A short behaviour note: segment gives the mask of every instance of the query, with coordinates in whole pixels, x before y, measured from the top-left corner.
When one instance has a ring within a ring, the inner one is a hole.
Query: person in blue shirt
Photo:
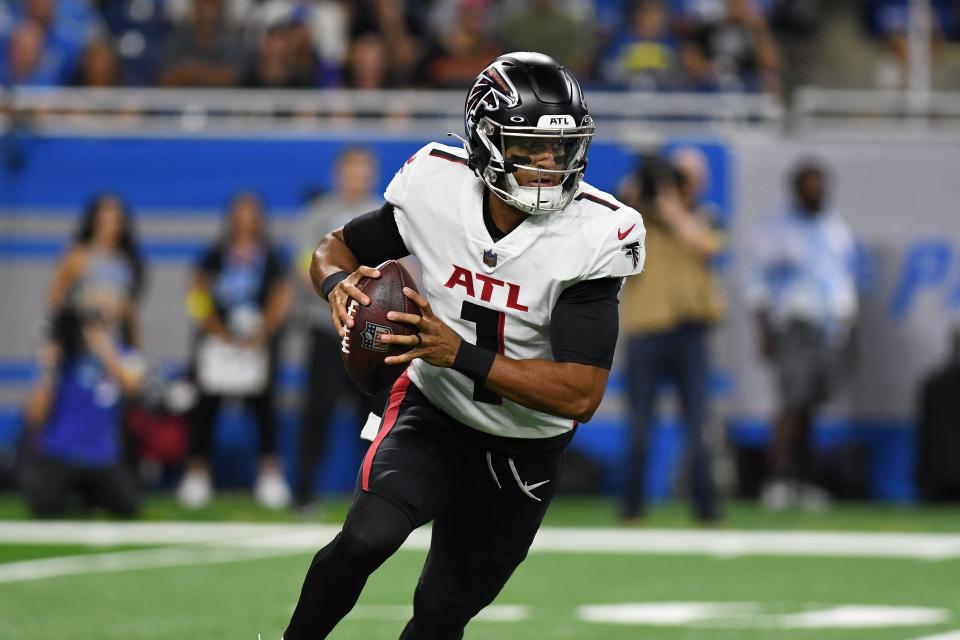
[[[828,504],[828,495],[814,484],[811,475],[811,436],[816,410],[836,391],[847,355],[852,347],[858,308],[856,281],[856,243],[848,224],[828,206],[828,175],[818,162],[805,159],[794,169],[791,180],[792,202],[786,211],[766,221],[754,239],[752,271],[746,294],[756,312],[762,352],[774,368],[779,395],[779,408],[769,455],[771,478],[763,490],[762,501],[769,508],[779,510],[799,504],[811,509],[822,509]]]
[[[105,283],[89,284],[75,294],[73,303],[59,311],[52,324],[50,336],[40,350],[40,374],[27,399],[24,409],[24,418],[28,428],[25,460],[21,480],[25,498],[32,512],[38,517],[58,517],[66,514],[76,498],[86,508],[102,507],[118,517],[133,517],[139,508],[138,490],[133,476],[123,463],[121,435],[123,398],[140,392],[144,369],[142,358],[123,344],[122,321],[125,299],[123,290]]]
[[[89,3],[84,0],[15,0],[0,7],[0,80],[6,85],[37,86],[56,86],[66,84],[74,70],[85,46],[101,28],[101,23]]]

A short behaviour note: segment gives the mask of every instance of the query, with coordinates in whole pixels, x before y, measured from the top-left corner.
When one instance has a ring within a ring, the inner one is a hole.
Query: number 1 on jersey
[[[504,335],[505,313],[475,304],[464,300],[461,311],[461,318],[467,321],[475,323],[477,336],[476,345],[500,354],[504,354]],[[501,405],[502,398],[485,387],[475,383],[473,399],[478,402]]]

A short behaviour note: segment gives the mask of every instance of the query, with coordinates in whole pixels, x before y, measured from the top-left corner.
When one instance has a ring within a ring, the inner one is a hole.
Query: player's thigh
[[[562,451],[545,454],[519,457],[492,455],[488,468],[482,474],[472,473],[469,489],[459,494],[450,507],[437,517],[433,525],[431,548],[421,581],[422,599],[430,608],[459,610],[470,617],[493,600],[517,567],[525,558],[555,493],[562,466]]]
[[[461,481],[459,453],[454,445],[423,424],[421,417],[415,412],[405,413],[402,408],[397,421],[386,435],[374,441],[365,457],[358,476],[357,493],[368,492],[387,500],[405,512],[415,527],[430,521],[450,503]]]

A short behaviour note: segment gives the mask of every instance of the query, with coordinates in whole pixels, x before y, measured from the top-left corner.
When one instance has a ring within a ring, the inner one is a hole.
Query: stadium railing
[[[799,133],[861,133],[896,129],[905,134],[960,132],[960,91],[900,91],[827,89],[815,87],[802,87],[795,91],[788,119],[792,131]]]
[[[18,87],[0,91],[0,110],[11,124],[29,128],[104,130],[116,133],[164,130],[191,133],[231,130],[341,130],[354,126],[368,131],[409,133],[421,128],[435,129],[440,121],[456,132],[462,128],[464,90],[315,90],[177,89],[134,89],[38,88]],[[740,130],[781,130],[785,114],[782,103],[773,96],[749,94],[669,94],[590,91],[589,104],[593,116],[604,124],[597,135],[625,141],[640,140],[651,131],[674,133],[690,130],[718,133]]]
[[[348,133],[359,128],[369,133],[407,135],[436,130],[438,126],[458,132],[462,126],[464,90],[293,90],[118,88],[107,89],[14,87],[0,89],[0,111],[6,131],[13,129],[101,131],[117,134],[157,131],[184,134],[292,130]],[[762,133],[781,134],[882,132],[919,133],[960,131],[960,92],[936,91],[925,92],[835,89],[803,86],[794,92],[789,105],[776,96],[738,93],[668,93],[589,91],[590,111],[601,124],[597,137],[629,143],[656,142],[660,135]]]

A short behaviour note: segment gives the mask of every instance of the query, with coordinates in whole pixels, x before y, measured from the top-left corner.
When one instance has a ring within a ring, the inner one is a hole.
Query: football
[[[399,355],[407,351],[409,347],[384,343],[381,338],[388,334],[413,335],[417,330],[411,325],[392,321],[387,318],[388,311],[398,311],[412,314],[421,315],[418,306],[403,294],[403,287],[416,288],[412,275],[396,260],[390,260],[378,266],[380,278],[362,278],[357,287],[370,298],[370,304],[365,306],[352,299],[348,311],[355,323],[342,340],[341,349],[343,362],[350,377],[361,391],[368,394],[373,394],[391,385],[402,373],[407,365],[388,365],[384,363],[385,357]]]

